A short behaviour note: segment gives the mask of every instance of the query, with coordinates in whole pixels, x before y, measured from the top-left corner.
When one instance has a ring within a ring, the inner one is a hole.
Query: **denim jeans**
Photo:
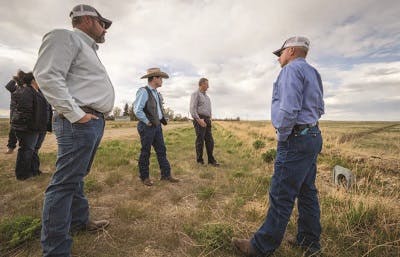
[[[320,210],[315,182],[317,169],[316,162],[322,147],[322,140],[321,133],[318,127],[310,128],[303,136],[299,133],[292,133],[286,141],[279,141],[277,147],[277,153],[269,195],[270,200],[270,204],[265,221],[255,234],[251,240],[252,245],[260,252],[264,254],[272,253],[281,243],[294,206],[295,200],[297,198],[299,216],[297,221],[298,225],[297,240],[300,245],[306,247],[311,247],[315,249],[320,249],[320,243],[319,243],[321,231],[320,218]]]
[[[156,150],[157,158],[161,172],[161,177],[168,177],[172,174],[170,172],[171,168],[168,159],[167,161],[166,150],[161,125],[148,127],[143,121],[139,121],[137,127],[138,132],[140,136],[141,142],[141,151],[138,164],[139,166],[140,177],[142,181],[149,177],[149,161],[150,157],[151,145]]]
[[[40,162],[38,152],[41,146],[45,136],[47,132],[40,132],[28,131],[30,132],[22,131],[16,131],[15,133],[18,139],[19,143],[19,147],[16,162],[15,173],[17,179],[22,180],[35,176],[40,175]]]
[[[215,163],[216,161],[213,155],[214,144],[214,140],[212,134],[212,129],[211,120],[208,118],[204,118],[205,123],[206,122],[207,126],[205,127],[200,126],[200,124],[195,120],[193,120],[193,124],[195,129],[196,135],[195,147],[196,149],[196,156],[197,162],[203,162],[203,151],[204,145],[205,143],[207,153],[208,161],[208,163]],[[202,118],[204,117],[199,117]]]
[[[11,149],[15,149],[16,148],[17,140],[16,134],[14,129],[11,126],[9,130],[8,142],[7,147]]]
[[[41,242],[43,250],[43,256],[70,256],[72,241],[70,234],[70,228],[84,227],[87,223],[89,218],[89,209],[88,202],[84,194],[84,177],[88,174],[97,149],[103,135],[105,122],[103,118],[93,119],[86,123],[71,123],[66,119],[61,119],[57,114],[54,116],[53,127],[58,145],[58,151],[56,165],[56,170],[49,185],[46,190],[43,209],[42,220]]]

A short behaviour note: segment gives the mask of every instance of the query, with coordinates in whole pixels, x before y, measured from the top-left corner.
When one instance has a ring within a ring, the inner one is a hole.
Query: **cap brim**
[[[104,22],[105,26],[105,29],[108,29],[111,25],[112,23],[113,22],[105,18],[101,17],[99,17],[100,20]]]
[[[103,22],[104,22],[105,26],[105,29],[107,29],[111,26],[112,22],[112,21],[105,18],[101,16],[99,12],[96,11],[97,14],[99,19]]]
[[[283,50],[285,49],[281,48],[273,52],[273,54],[279,57],[281,56],[282,49]]]

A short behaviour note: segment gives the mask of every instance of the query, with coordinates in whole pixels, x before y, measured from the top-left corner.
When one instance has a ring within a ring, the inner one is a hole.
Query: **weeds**
[[[0,225],[0,241],[5,249],[13,248],[27,241],[33,240],[39,236],[39,232],[41,228],[41,224],[40,219],[28,216],[19,216],[12,219],[7,220],[3,221]]]
[[[185,225],[183,229],[190,236],[194,238],[197,242],[203,246],[208,250],[231,250],[231,245],[230,240],[233,235],[233,231],[232,227],[228,224],[217,223],[215,224],[205,224],[199,228],[195,228],[188,225]]]
[[[123,178],[121,173],[117,172],[111,172],[111,174],[110,172],[104,182],[109,186],[113,186],[119,183]]]
[[[198,192],[197,197],[201,200],[208,200],[212,198],[215,194],[215,188],[211,187],[201,187]]]
[[[98,181],[95,178],[91,177],[90,177],[85,180],[84,192],[85,191],[87,193],[97,192],[101,192],[102,191],[102,187]]]
[[[262,160],[267,163],[273,162],[276,157],[276,155],[277,153],[275,149],[271,149],[267,151],[261,155]]]
[[[119,204],[115,209],[115,216],[126,222],[132,222],[132,221],[146,217],[146,212],[141,205],[133,203],[126,202],[126,203]]]
[[[378,206],[374,206],[370,207],[366,206],[361,202],[357,204],[350,203],[349,209],[346,213],[345,215],[345,219],[347,222],[347,226],[352,230],[362,230],[364,231],[372,227],[376,227],[376,224],[379,218],[378,213],[379,208]]]
[[[254,149],[258,150],[259,149],[264,148],[266,145],[264,141],[260,140],[255,140],[253,143],[253,145]]]

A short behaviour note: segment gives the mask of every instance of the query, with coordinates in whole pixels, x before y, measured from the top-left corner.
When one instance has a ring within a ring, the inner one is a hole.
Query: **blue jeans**
[[[56,165],[56,170],[47,189],[46,188],[42,218],[42,223],[41,240],[43,251],[43,256],[70,256],[72,243],[72,239],[69,233],[71,228],[79,228],[83,227],[88,223],[89,215],[89,209],[88,202],[84,194],[84,177],[88,174],[94,158],[97,149],[103,135],[105,122],[103,118],[93,119],[86,123],[81,124],[77,123],[71,123],[66,119],[61,119],[57,114],[54,116],[53,127],[58,143],[58,151]]]
[[[35,176],[40,175],[40,162],[38,152],[41,146],[47,132],[27,131],[15,131],[16,136],[19,142],[19,147],[16,162],[15,173],[17,179],[22,180]]]
[[[149,161],[150,157],[151,145],[156,150],[157,158],[161,172],[161,177],[170,177],[171,173],[170,172],[171,168],[166,155],[166,149],[163,136],[162,129],[161,125],[148,127],[143,121],[139,121],[137,127],[140,136],[141,142],[141,151],[138,164],[139,166],[140,178],[143,180],[149,178]]]
[[[251,241],[252,245],[262,254],[269,254],[279,247],[283,238],[288,223],[294,206],[295,200],[297,197],[299,217],[297,221],[298,225],[297,242],[302,246],[316,249],[320,249],[320,243],[319,243],[321,231],[320,218],[320,210],[315,182],[317,169],[316,163],[318,155],[322,148],[322,140],[321,133],[318,127],[314,127],[309,129],[305,135],[298,133],[292,133],[287,140],[278,142],[276,160],[269,194],[270,204],[264,223],[254,235]]]

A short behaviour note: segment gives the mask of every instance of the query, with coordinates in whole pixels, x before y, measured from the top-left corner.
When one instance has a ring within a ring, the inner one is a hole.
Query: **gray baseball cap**
[[[105,18],[101,16],[99,12],[93,7],[88,5],[82,4],[75,6],[70,13],[69,17],[70,16],[72,18],[82,16],[91,16],[98,17],[105,25],[105,29],[107,29],[111,26],[112,22],[112,21]]]
[[[276,56],[280,57],[281,53],[285,48],[297,46],[305,47],[308,50],[310,46],[310,41],[305,37],[297,36],[293,36],[295,37],[291,37],[284,42],[281,48],[273,52]]]

